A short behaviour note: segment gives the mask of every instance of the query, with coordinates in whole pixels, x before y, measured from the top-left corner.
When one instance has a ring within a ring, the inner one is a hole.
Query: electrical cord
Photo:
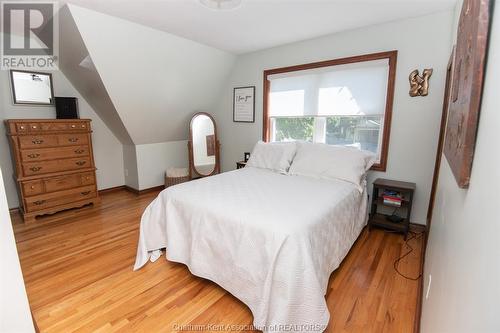
[[[419,274],[417,278],[407,276],[399,271],[399,265],[400,261],[412,253],[414,249],[413,248],[408,242],[414,239],[421,239],[424,233],[424,232],[417,233],[410,231],[411,237],[406,239],[405,244],[409,249],[406,253],[402,255],[394,261],[394,265],[393,266],[396,272],[397,273],[401,276],[406,279],[415,281],[420,279],[422,277],[422,273]]]

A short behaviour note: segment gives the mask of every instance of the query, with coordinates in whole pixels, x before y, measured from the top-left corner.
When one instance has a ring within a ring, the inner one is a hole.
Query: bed
[[[166,256],[168,260],[185,264],[193,274],[213,281],[235,296],[248,306],[253,313],[255,328],[265,331],[323,331],[328,324],[329,316],[325,295],[330,274],[339,266],[367,222],[367,193],[364,181],[362,189],[346,181],[317,179],[311,177],[283,175],[266,169],[247,167],[241,169],[181,184],[164,190],[147,208],[142,216],[137,256],[134,270],[141,269],[161,248],[166,248]]]

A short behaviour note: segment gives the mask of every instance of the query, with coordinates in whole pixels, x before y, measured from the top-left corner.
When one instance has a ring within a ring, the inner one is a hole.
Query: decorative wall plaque
[[[460,188],[468,188],[471,172],[480,110],[483,85],[489,28],[490,12],[490,0],[464,0],[459,23],[451,96],[444,149],[444,153]]]

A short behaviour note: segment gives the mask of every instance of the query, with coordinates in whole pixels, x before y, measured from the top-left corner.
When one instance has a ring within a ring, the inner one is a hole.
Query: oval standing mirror
[[[190,174],[190,178],[204,177],[219,173],[220,168],[219,163],[219,143],[217,139],[216,129],[216,125],[214,120],[210,114],[201,112],[203,113],[196,113],[192,118],[190,124],[190,140],[188,144],[189,150]]]

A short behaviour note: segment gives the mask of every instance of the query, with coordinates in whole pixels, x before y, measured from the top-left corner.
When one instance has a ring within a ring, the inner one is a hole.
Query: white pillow
[[[260,140],[255,146],[247,163],[247,166],[268,169],[285,174],[288,172],[290,165],[296,152],[296,146],[295,142],[289,142],[283,143],[279,142],[275,143],[266,143]]]
[[[362,185],[365,174],[375,162],[375,155],[370,152],[350,147],[328,145],[324,144],[315,144],[302,142],[298,144],[297,151],[292,164],[289,170],[289,174],[307,176],[324,179],[338,179],[350,182],[356,185],[359,190],[364,190]]]

